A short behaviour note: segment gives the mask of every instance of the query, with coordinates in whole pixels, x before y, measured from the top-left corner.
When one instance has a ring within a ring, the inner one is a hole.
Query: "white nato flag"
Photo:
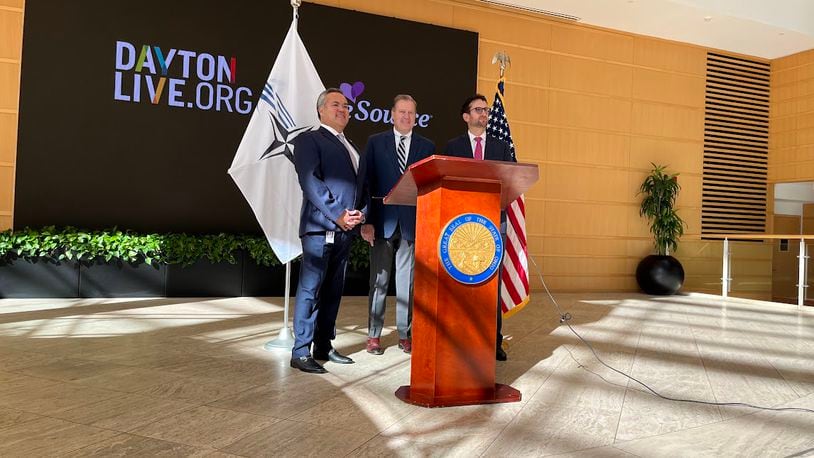
[[[246,198],[278,259],[285,263],[299,256],[302,250],[298,233],[302,196],[294,165],[294,148],[291,142],[298,135],[319,125],[316,107],[316,99],[324,87],[297,31],[297,20],[295,16],[284,41],[228,172]]]

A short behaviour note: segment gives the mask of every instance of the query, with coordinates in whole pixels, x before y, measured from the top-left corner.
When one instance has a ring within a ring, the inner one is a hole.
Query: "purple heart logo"
[[[357,81],[352,84],[346,83],[341,83],[339,88],[345,97],[353,102],[356,102],[357,98],[365,91],[365,86],[363,82]]]

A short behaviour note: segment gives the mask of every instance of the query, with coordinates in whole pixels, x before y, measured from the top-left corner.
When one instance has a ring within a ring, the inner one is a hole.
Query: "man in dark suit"
[[[363,187],[365,179],[365,161],[353,144],[344,136],[343,131],[349,120],[349,107],[346,99],[339,89],[329,88],[321,93],[316,103],[321,125],[319,129],[300,134],[293,140],[295,169],[304,195],[299,229],[303,252],[303,256],[295,303],[294,322],[295,341],[290,366],[305,372],[322,373],[327,371],[315,360],[326,360],[341,364],[350,364],[354,361],[336,351],[330,342],[335,336],[335,324],[344,284],[345,271],[353,235],[352,230],[365,219],[367,197]]]
[[[396,283],[396,321],[399,337],[399,348],[406,353],[411,353],[411,324],[415,254],[416,208],[411,206],[383,205],[382,198],[389,193],[408,166],[434,154],[435,147],[432,142],[413,131],[417,109],[417,102],[410,95],[397,95],[391,110],[394,128],[369,137],[365,152],[367,167],[368,187],[372,198],[368,215],[368,223],[362,226],[362,236],[372,245],[370,262],[369,327],[366,351],[379,356],[384,353],[379,339],[383,328],[387,294],[391,270],[395,259]]]
[[[476,94],[466,99],[461,108],[461,115],[468,128],[467,134],[449,140],[443,155],[474,159],[516,162],[508,143],[491,136],[486,136],[486,131],[490,109],[487,100],[483,95]],[[498,297],[497,300],[497,325],[496,348],[496,360],[506,361],[507,356],[502,347],[502,313]],[[504,239],[506,235],[506,217],[505,212],[501,212],[501,233]],[[499,283],[501,271],[497,273]],[[500,282],[497,290],[500,291]]]

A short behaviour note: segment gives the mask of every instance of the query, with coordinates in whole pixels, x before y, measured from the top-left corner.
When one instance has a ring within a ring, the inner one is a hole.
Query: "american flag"
[[[529,299],[529,285],[526,230],[525,225],[525,208],[524,197],[522,195],[507,208],[507,231],[505,244],[506,249],[502,264],[502,271],[500,297],[502,312],[505,317],[511,316],[528,303]],[[507,142],[511,148],[512,157],[516,160],[514,144],[511,136],[503,99],[505,81],[502,77],[497,85],[497,90],[487,124],[487,134]]]

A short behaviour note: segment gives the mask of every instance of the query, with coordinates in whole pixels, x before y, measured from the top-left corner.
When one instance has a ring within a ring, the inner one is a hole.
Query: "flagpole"
[[[287,262],[286,265],[285,288],[284,307],[284,315],[283,326],[280,330],[277,337],[264,345],[264,349],[269,350],[281,349],[284,350],[291,350],[293,347],[294,340],[289,328],[289,314],[290,292],[291,262]]]
[[[290,261],[286,263],[285,287],[284,308],[284,315],[283,326],[280,330],[277,337],[264,345],[264,349],[269,350],[285,350],[290,351],[293,347],[294,339],[289,327],[290,284],[291,272],[291,265]],[[298,20],[298,9],[301,4],[301,0],[291,0],[292,12],[292,21]]]
[[[290,0],[290,3],[292,7],[293,11],[293,20],[299,19],[298,18],[298,9],[301,5],[301,0]]]
[[[506,250],[502,265],[499,299],[503,318],[508,318],[521,309],[529,302],[530,294],[530,288],[528,282],[528,264],[527,237],[525,229],[525,211],[524,196],[522,195],[507,207],[506,212],[508,222],[506,230],[506,242],[504,246]],[[505,51],[500,51],[493,56],[492,64],[499,64],[499,77],[491,114],[487,126],[487,132],[511,144],[512,156],[516,156],[508,124],[503,97],[506,69],[511,65],[511,59]]]

